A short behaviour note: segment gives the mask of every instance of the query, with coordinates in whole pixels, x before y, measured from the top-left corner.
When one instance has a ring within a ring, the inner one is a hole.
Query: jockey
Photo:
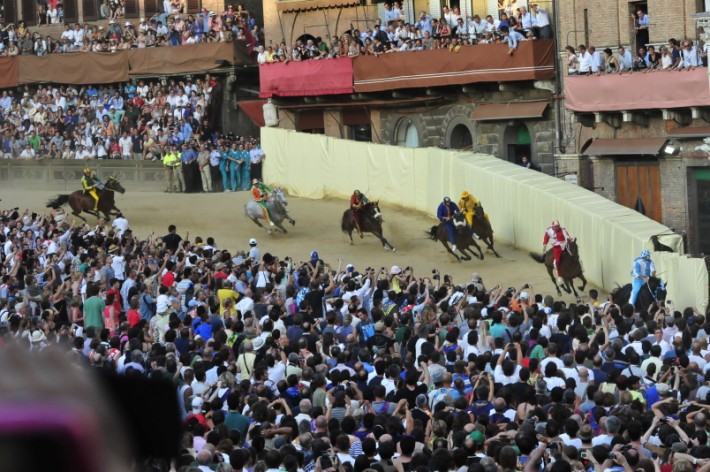
[[[565,228],[561,227],[559,221],[553,220],[550,227],[546,228],[543,243],[543,255],[547,253],[547,244],[551,242],[554,259],[554,265],[558,278],[561,278],[559,266],[562,253],[566,246],[568,241],[572,240]]]
[[[276,226],[271,219],[268,207],[269,193],[273,191],[272,188],[265,184],[260,182],[257,178],[253,178],[251,191],[253,200],[261,206],[263,211],[264,217],[268,222],[270,226]]]
[[[473,219],[475,216],[475,208],[479,203],[477,199],[471,194],[467,191],[463,191],[458,205],[465,217],[469,225],[472,226]],[[484,214],[484,217],[490,225],[490,221],[487,214]]]
[[[85,194],[88,193],[94,200],[94,206],[93,211],[98,211],[99,195],[98,197],[97,189],[98,179],[95,177],[90,168],[86,167],[83,171],[83,175],[81,181],[82,188]]]
[[[455,229],[453,221],[453,218],[460,213],[460,211],[456,204],[451,201],[449,197],[445,197],[442,203],[438,206],[437,213],[437,217],[444,225],[447,231],[452,248],[452,252],[457,250],[455,242]]]
[[[358,190],[354,190],[350,200],[350,206],[352,213],[353,218],[355,222],[360,238],[364,237],[362,231],[360,217],[361,219],[361,212],[365,205],[369,201],[365,195]]]
[[[650,251],[646,249],[641,251],[640,256],[635,259],[633,269],[631,274],[633,278],[632,286],[632,290],[629,302],[630,304],[635,305],[639,293],[644,284],[648,282],[649,277],[655,276],[656,268],[650,256]]]

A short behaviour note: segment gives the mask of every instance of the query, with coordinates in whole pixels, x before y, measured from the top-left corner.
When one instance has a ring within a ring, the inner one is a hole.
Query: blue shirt
[[[197,159],[197,154],[195,150],[191,148],[186,149],[183,153],[182,151],[181,160],[183,164],[186,164],[191,163]]]
[[[456,204],[452,200],[448,206],[442,202],[439,206],[437,210],[437,218],[442,221],[450,217],[457,215],[460,211]]]
[[[632,274],[633,278],[650,277],[656,270],[655,266],[653,262],[650,258],[637,257],[634,261],[634,265]]]

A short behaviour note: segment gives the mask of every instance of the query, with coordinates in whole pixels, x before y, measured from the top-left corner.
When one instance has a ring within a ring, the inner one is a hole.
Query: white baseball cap
[[[256,245],[257,245],[257,240],[255,238],[251,238],[249,241],[249,244],[253,246]]]

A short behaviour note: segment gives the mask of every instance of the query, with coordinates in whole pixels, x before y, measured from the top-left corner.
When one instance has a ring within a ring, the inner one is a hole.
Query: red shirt
[[[175,276],[173,272],[172,271],[168,271],[163,277],[161,282],[161,286],[162,285],[166,287],[172,287],[175,281]]]
[[[130,328],[131,327],[135,326],[141,319],[140,314],[137,310],[130,309],[127,313],[127,320],[129,324]]]

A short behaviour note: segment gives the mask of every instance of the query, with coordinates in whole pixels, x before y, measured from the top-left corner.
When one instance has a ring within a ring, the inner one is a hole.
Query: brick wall
[[[630,15],[630,0],[567,0],[558,3],[560,21],[558,38],[561,50],[568,44],[577,46],[586,42],[585,33],[584,11],[587,10],[589,43],[598,46],[607,46],[630,45],[635,41],[632,22]],[[669,37],[697,39],[695,22],[690,16],[701,10],[701,2],[694,0],[648,0],[649,28],[650,43],[666,42]]]

